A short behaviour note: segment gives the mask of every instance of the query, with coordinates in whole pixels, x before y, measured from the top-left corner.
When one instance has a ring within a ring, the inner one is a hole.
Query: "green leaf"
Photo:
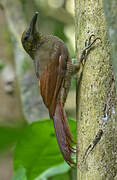
[[[14,158],[14,169],[16,170],[20,167],[24,167],[26,170],[28,180],[33,180],[45,171],[50,168],[64,162],[64,161],[59,149],[55,135],[53,124],[53,121],[51,120],[46,120],[44,121],[34,122],[26,128],[24,134],[23,132],[22,137],[17,144],[15,149]],[[73,135],[75,135],[75,130],[76,128],[75,121],[70,120],[69,122]]]
[[[19,167],[15,174],[12,178],[11,180],[27,180],[26,174],[26,170],[25,169],[20,167],[20,169]]]
[[[20,136],[22,133],[23,128],[17,128],[13,127],[15,128],[9,127],[4,127],[6,126],[2,127],[1,125],[0,130],[0,151],[4,149],[9,147],[9,146],[13,145]]]
[[[34,180],[41,180],[45,178],[47,178],[60,174],[66,173],[70,170],[70,166],[68,166],[66,162],[65,162],[61,164],[48,169],[45,171],[39,176]]]

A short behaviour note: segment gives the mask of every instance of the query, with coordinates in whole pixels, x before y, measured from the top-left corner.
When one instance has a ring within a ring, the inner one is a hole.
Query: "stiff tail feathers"
[[[76,153],[74,151],[73,144],[76,144],[73,141],[71,132],[70,131],[68,123],[66,117],[61,101],[58,101],[56,107],[54,115],[52,118],[53,118],[55,131],[57,139],[60,149],[61,152],[65,160],[70,166],[75,163],[72,158],[72,153]]]

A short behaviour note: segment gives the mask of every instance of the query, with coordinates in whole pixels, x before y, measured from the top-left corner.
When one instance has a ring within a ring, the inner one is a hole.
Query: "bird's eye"
[[[25,35],[24,40],[25,41],[27,41],[29,37],[29,35]]]

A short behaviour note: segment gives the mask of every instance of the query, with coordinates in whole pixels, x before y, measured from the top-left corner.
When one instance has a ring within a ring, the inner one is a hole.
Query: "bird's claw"
[[[88,50],[96,41],[98,38],[101,42],[101,38],[99,37],[95,38],[91,43],[92,37],[96,37],[95,36],[93,33],[92,35],[90,35],[89,39],[85,41],[85,49],[84,47],[83,52],[87,52],[85,51]]]
[[[92,37],[96,37],[95,36],[94,34],[91,34],[88,40],[85,41],[85,45],[84,49],[83,49],[81,54],[80,61],[82,63],[84,59],[85,59],[87,55],[86,51],[90,48],[91,48],[92,45],[99,39],[101,42],[101,38],[99,37],[95,38],[91,43]]]

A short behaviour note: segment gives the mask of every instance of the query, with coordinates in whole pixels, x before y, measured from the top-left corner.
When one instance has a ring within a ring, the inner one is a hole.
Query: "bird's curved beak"
[[[29,26],[29,31],[32,36],[36,31],[37,33],[37,29],[36,24],[37,20],[38,12],[35,12],[34,16],[33,17]]]

